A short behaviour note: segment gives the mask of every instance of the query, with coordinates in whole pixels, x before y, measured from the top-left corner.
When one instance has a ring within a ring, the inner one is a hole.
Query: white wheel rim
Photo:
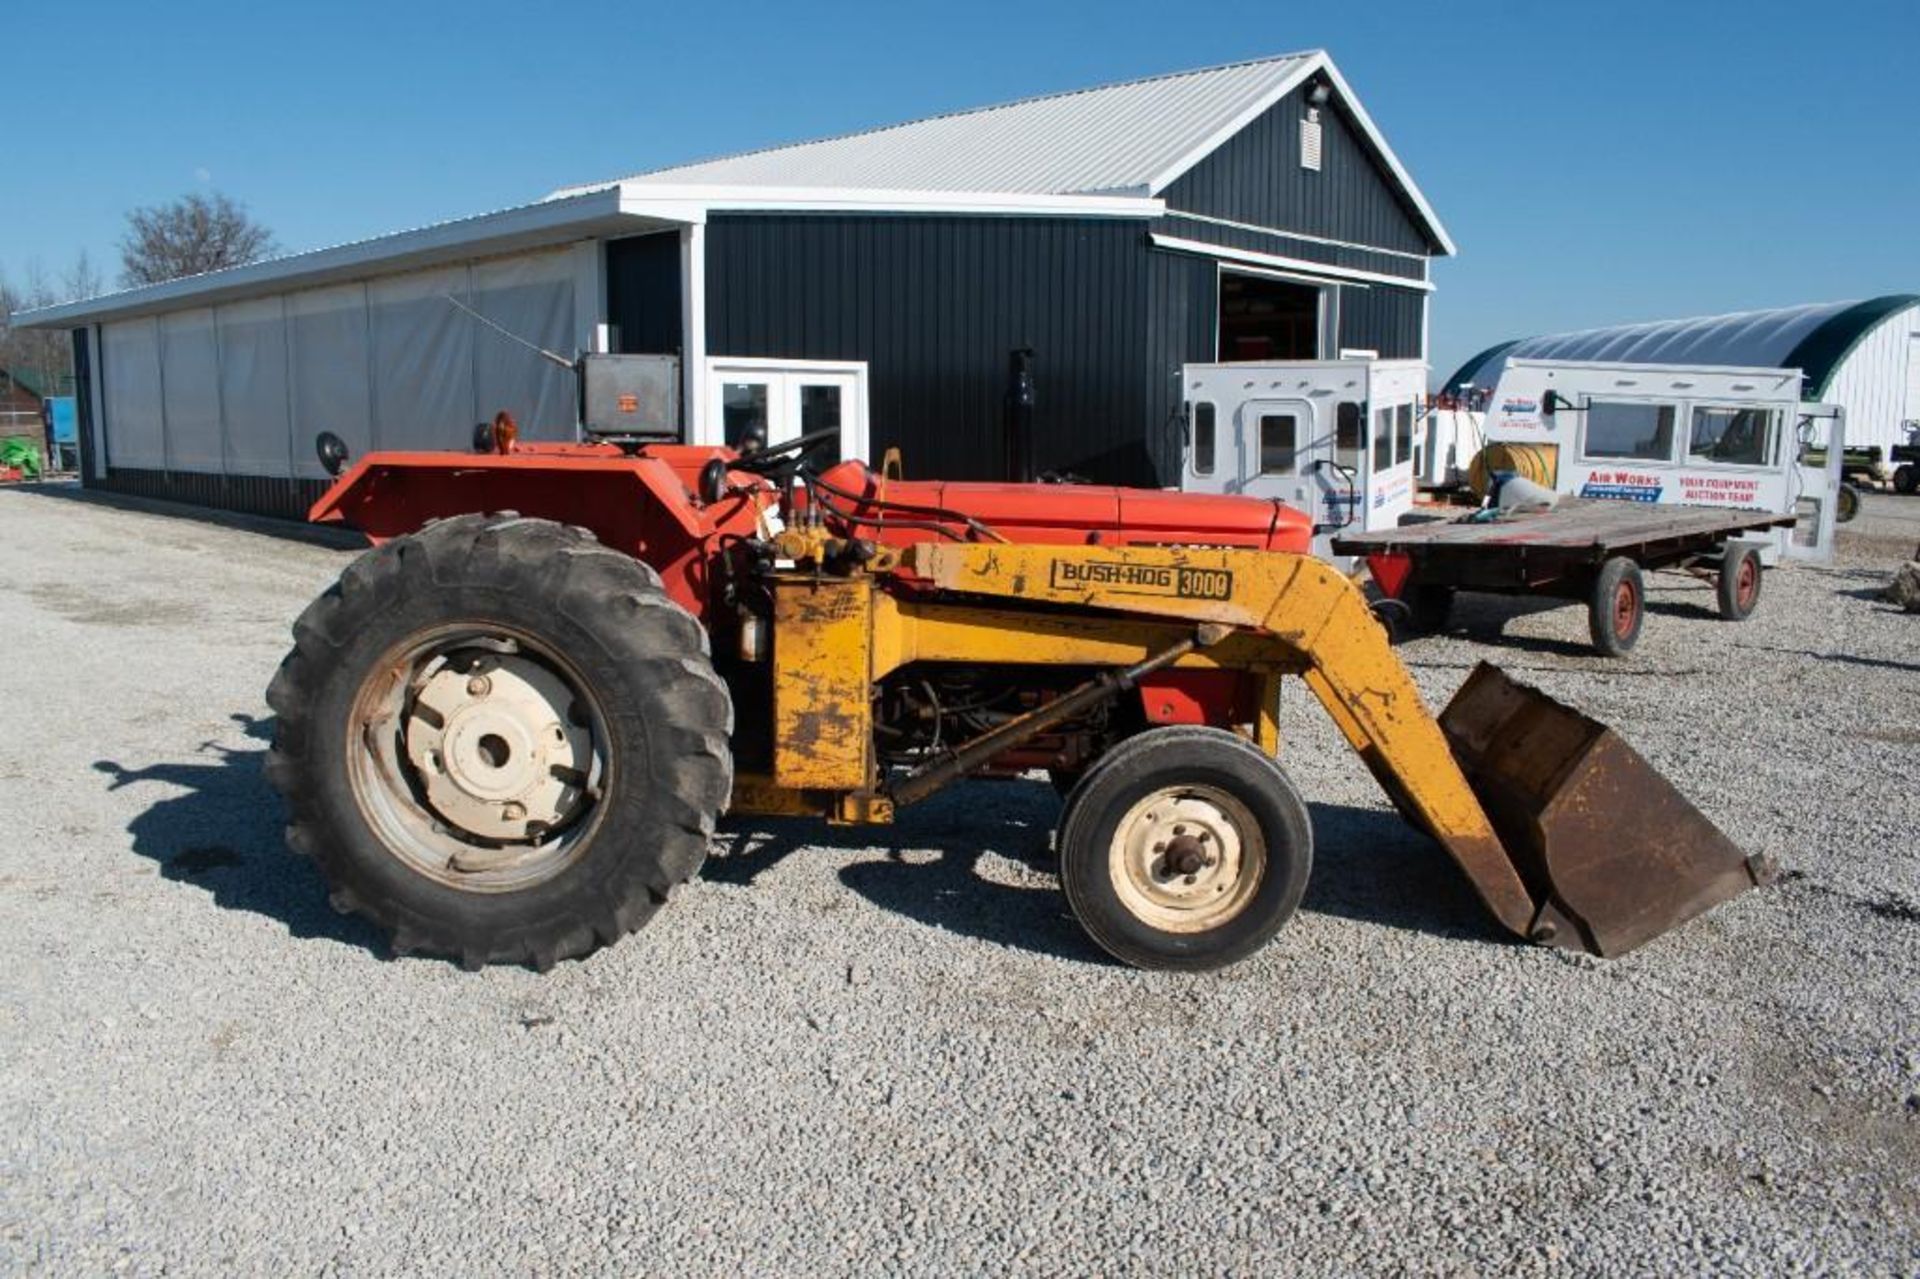
[[[349,777],[363,816],[390,853],[416,871],[444,884],[470,892],[515,892],[554,877],[584,853],[612,774],[605,717],[572,665],[529,635],[499,625],[454,623],[417,634],[391,649],[367,674],[355,699],[347,744]]]
[[[523,841],[564,824],[580,806],[592,760],[592,736],[585,725],[571,722],[573,694],[552,670],[522,655],[475,652],[437,668],[418,689],[410,703],[405,723],[406,750],[434,810],[445,820],[470,835],[489,840]]]
[[[1183,785],[1159,789],[1136,802],[1117,824],[1109,848],[1109,873],[1115,893],[1131,915],[1161,932],[1194,933],[1217,929],[1246,911],[1266,874],[1268,858],[1265,838],[1247,805],[1222,789],[1206,785]]]

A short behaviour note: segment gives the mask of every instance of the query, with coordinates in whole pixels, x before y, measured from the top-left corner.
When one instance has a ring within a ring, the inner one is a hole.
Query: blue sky
[[[1538,331],[1920,289],[1920,3],[1431,3],[1085,3],[806,4],[494,3],[171,4],[22,0],[6,18],[14,160],[0,212],[0,268],[18,282],[34,262],[55,276],[84,248],[111,278],[126,209],[212,188],[244,201],[289,248],[310,248],[528,201],[554,187],[709,154],[853,129],[1054,90],[1316,46],[1329,49],[1461,246],[1459,257],[1436,265],[1432,360],[1441,373],[1489,342]]]

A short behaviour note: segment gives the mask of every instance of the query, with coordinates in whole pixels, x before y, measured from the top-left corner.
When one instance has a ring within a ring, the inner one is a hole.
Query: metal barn
[[[1840,405],[1846,412],[1846,441],[1849,448],[1879,447],[1883,457],[1892,445],[1905,442],[1908,425],[1920,424],[1920,294],[1897,294],[1860,301],[1836,302],[1586,330],[1503,343],[1469,359],[1446,383],[1448,390],[1469,386],[1492,391],[1509,359],[1572,360],[1639,364],[1798,369],[1805,375],[1800,397],[1805,401]]]
[[[692,442],[731,441],[752,429],[773,440],[838,422],[847,454],[902,448],[909,474],[997,477],[1010,351],[1032,349],[1036,468],[1139,484],[1173,484],[1179,472],[1180,368],[1191,361],[1332,357],[1349,350],[1424,359],[1430,259],[1454,251],[1443,226],[1329,57],[1313,51],[1060,94],[563,189],[522,207],[33,312],[20,322],[74,332],[86,483],[108,489],[278,515],[299,515],[325,484],[311,444],[321,430],[341,435],[351,450],[466,447],[476,424],[507,408],[530,438],[570,437],[577,428],[573,380],[460,308],[549,349],[669,353],[679,356],[685,434]]]

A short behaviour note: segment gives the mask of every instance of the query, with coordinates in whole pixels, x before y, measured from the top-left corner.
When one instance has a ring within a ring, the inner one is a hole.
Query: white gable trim
[[[626,181],[614,184],[622,211],[632,215],[703,220],[708,213],[738,211],[883,213],[936,213],[985,215],[1155,218],[1167,212],[1164,201],[1142,195],[1110,194],[1043,194],[964,191],[930,191],[845,187],[789,187],[666,183],[643,181]]]
[[[1223,246],[1153,233],[1149,237],[1155,247],[1212,258],[1225,262],[1245,264],[1333,279],[1384,285],[1429,293],[1436,287],[1429,281],[1395,276],[1388,274]]]
[[[1358,126],[1378,152],[1398,185],[1402,188],[1446,255],[1457,254],[1456,246],[1432,208],[1326,52],[1322,50],[1313,53],[1279,83],[1203,141],[1159,173],[1148,184],[1148,194],[1159,196],[1169,186],[1319,71],[1324,71]]]

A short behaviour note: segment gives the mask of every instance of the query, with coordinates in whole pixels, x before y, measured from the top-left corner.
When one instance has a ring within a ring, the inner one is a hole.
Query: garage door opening
[[[1219,290],[1218,359],[1222,361],[1305,360],[1320,357],[1321,290],[1313,286],[1269,277],[1222,271]]]

